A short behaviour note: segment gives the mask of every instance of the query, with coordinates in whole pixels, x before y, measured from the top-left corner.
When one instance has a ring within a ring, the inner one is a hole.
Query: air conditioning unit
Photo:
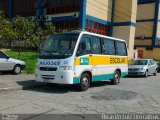
[[[73,17],[76,18],[80,17],[79,16],[79,13],[74,13]]]
[[[140,38],[139,39],[143,40],[144,38],[145,40],[145,36],[143,35],[138,37]]]
[[[52,16],[45,16],[47,22],[48,21],[52,21]]]

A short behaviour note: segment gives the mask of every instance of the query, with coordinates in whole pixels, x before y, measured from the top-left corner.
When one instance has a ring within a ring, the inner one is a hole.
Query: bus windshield
[[[79,34],[77,33],[63,33],[65,34],[60,34],[49,37],[44,44],[39,57],[41,59],[64,59],[72,56],[74,50]]]
[[[135,60],[133,64],[134,65],[147,65],[148,64],[148,60]]]

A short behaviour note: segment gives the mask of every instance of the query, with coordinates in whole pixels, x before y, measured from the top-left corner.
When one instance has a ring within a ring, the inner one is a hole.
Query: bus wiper
[[[57,55],[64,55],[62,56],[66,55],[70,55],[71,54],[66,54],[65,52],[65,54],[59,51],[53,51],[41,50],[44,51],[46,53],[47,53],[52,56]]]
[[[48,55],[55,56],[53,55],[57,54],[59,53],[54,53],[54,54],[52,53],[57,51],[53,51],[41,50],[44,52],[48,54]]]

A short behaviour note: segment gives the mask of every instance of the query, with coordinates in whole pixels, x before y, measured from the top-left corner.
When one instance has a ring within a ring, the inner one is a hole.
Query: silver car
[[[0,51],[0,70],[1,72],[8,71],[13,71],[14,74],[20,74],[21,73],[21,69],[22,71],[25,67],[25,62],[23,61],[18,60],[11,58],[4,53],[5,52]]]
[[[141,75],[147,77],[148,77],[149,74],[154,74],[156,77],[157,73],[157,66],[154,60],[152,59],[138,59],[140,60],[135,60],[134,59],[133,64],[129,65],[128,70],[128,75]]]

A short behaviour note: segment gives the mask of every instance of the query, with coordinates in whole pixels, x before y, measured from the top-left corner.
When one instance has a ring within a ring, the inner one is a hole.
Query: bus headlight
[[[59,66],[59,70],[72,70],[74,69],[70,66]]]

